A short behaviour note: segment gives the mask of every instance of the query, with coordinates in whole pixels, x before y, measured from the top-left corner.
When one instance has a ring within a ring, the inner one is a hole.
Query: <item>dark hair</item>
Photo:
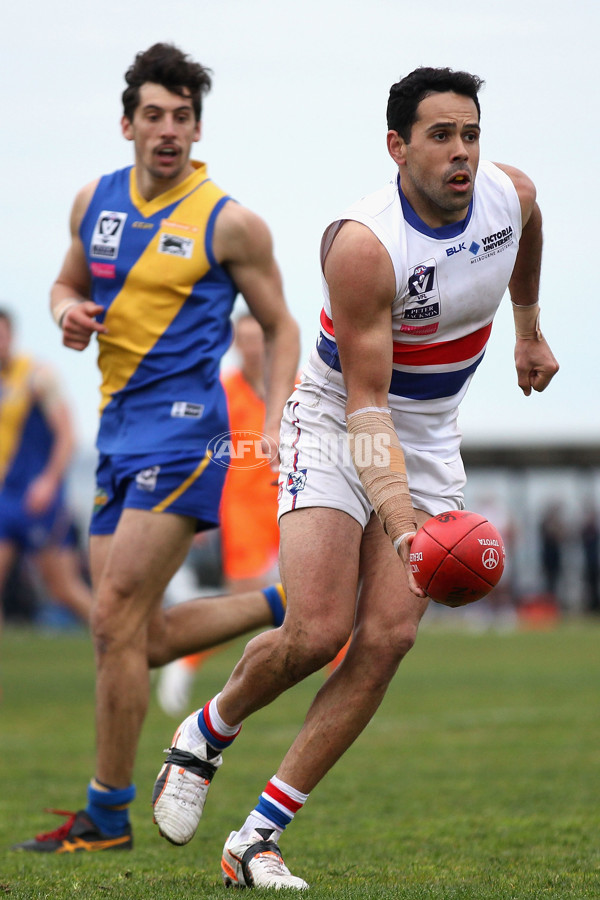
[[[145,51],[141,51],[137,54],[133,63],[124,75],[128,86],[122,94],[124,116],[131,122],[139,102],[139,90],[142,85],[149,82],[161,85],[171,92],[183,97],[190,95],[196,120],[200,121],[202,109],[202,99],[212,86],[211,71],[200,64],[193,61],[173,44],[157,43]]]
[[[396,131],[406,143],[410,142],[412,126],[417,119],[417,109],[422,100],[434,92],[452,92],[470,97],[477,108],[478,118],[481,114],[478,93],[485,81],[476,76],[466,72],[443,68],[419,67],[391,87],[387,107],[387,119],[388,129]]]
[[[4,320],[11,329],[13,325],[13,316],[6,308],[0,307],[0,320]]]

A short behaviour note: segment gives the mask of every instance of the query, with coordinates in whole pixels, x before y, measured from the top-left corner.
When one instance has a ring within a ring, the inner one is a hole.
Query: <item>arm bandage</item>
[[[541,341],[543,337],[539,327],[540,311],[539,304],[537,303],[530,305],[521,305],[512,303],[516,337],[520,339],[534,340]]]
[[[55,306],[52,307],[51,312],[54,319],[59,328],[62,328],[64,318],[69,309],[79,304],[81,301],[74,298],[68,298],[58,302]]]
[[[347,430],[349,435],[351,456],[369,501],[397,550],[403,538],[417,531],[412,501],[409,493],[404,454],[393,424],[389,409],[371,407],[351,413],[347,418]]]

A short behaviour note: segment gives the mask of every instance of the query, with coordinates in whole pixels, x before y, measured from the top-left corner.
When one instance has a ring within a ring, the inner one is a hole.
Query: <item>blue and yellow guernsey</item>
[[[35,361],[25,355],[14,356],[8,366],[0,372],[0,489],[23,494],[33,479],[42,472],[48,461],[54,439],[43,412],[38,403],[33,384],[36,367]]]
[[[102,377],[98,449],[108,454],[140,454],[150,452],[202,452],[211,438],[228,429],[226,400],[219,378],[220,361],[231,341],[231,315],[237,289],[228,273],[215,259],[212,247],[216,216],[230,198],[207,177],[205,164],[193,162],[194,171],[185,181],[148,202],[137,191],[134,168],[128,167],[101,178],[79,229],[92,277],[91,298],[106,310],[99,318],[109,331],[98,337],[99,348],[98,363]]]

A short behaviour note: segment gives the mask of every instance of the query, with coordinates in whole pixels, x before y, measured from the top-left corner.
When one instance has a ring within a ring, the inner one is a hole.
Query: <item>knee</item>
[[[321,623],[303,623],[301,627],[292,626],[286,629],[285,624],[280,630],[285,642],[285,651],[286,668],[294,682],[322,668],[332,661],[343,647],[348,639],[350,631],[333,624]]]
[[[416,641],[418,627],[412,623],[405,623],[399,627],[394,637],[394,645],[398,663],[402,660],[413,647]]]
[[[387,683],[394,675],[403,659],[415,644],[417,633],[416,626],[404,623],[371,632],[363,627],[357,628],[354,638],[358,658],[367,662],[366,671],[363,675],[366,690],[370,674],[376,686],[381,682]]]
[[[146,622],[131,598],[123,594],[110,591],[99,591],[90,619],[91,632],[96,654],[101,658],[113,651],[127,647],[139,645],[142,641],[146,642]]]

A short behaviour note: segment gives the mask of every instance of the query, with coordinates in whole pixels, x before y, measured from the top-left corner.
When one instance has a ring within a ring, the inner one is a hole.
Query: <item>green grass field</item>
[[[600,898],[600,623],[583,621],[566,624],[552,631],[474,634],[431,625],[423,629],[372,724],[314,793],[281,842],[290,869],[310,882],[312,898],[478,898]],[[9,845],[62,823],[44,808],[76,809],[84,805],[85,788],[93,769],[93,672],[90,642],[84,634],[45,635],[27,630],[6,630],[1,644],[3,701],[0,710],[0,892],[11,898],[171,900],[224,897],[219,870],[221,847],[230,830],[240,826],[297,730],[310,699],[323,680],[319,673],[247,722],[241,739],[231,748],[213,786],[200,830],[192,843],[179,849],[160,839],[151,819],[150,791],[176,723],[160,711],[154,697],[140,747],[136,777],[138,795],[132,814],[136,845],[132,853],[62,856],[14,853]],[[220,688],[243,644],[238,643],[209,659],[199,676],[195,700],[200,703]]]

